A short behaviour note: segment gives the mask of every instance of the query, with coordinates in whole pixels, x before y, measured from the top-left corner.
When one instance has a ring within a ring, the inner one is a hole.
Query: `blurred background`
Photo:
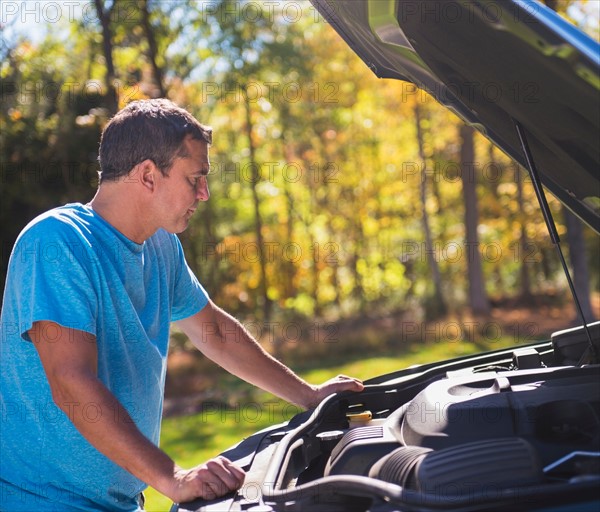
[[[90,0],[66,2],[3,0],[0,9],[0,205],[0,280],[2,288],[11,248],[20,230],[39,213],[67,202],[89,202],[96,190],[98,141],[103,126],[119,108],[138,98],[168,97],[214,129],[209,201],[200,206],[182,240],[189,263],[215,302],[241,320],[269,351],[315,383],[342,371],[364,378],[420,362],[541,339],[567,323],[578,324],[568,288],[526,173],[476,132],[411,84],[377,79],[307,1]],[[182,334],[173,329],[162,445],[179,463],[197,464],[259,427],[289,418],[297,410],[241,384],[205,361]],[[599,239],[550,196],[550,204],[588,321],[599,317]],[[546,1],[549,6],[598,40],[598,1]],[[168,504],[151,491],[150,510],[168,509]],[[535,84],[528,84],[514,94],[535,94]]]

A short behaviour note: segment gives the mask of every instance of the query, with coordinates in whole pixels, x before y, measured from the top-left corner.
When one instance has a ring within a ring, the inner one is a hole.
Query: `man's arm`
[[[311,385],[299,377],[291,370],[268,354],[238,321],[210,301],[199,313],[178,322],[178,324],[198,349],[209,358],[231,373],[247,381],[288,401],[306,408],[314,407],[324,398],[333,393],[344,391],[361,391],[364,386],[360,380],[340,375],[320,385]]]
[[[97,450],[144,482],[150,485],[176,502],[187,501],[197,497],[214,498],[239,488],[243,482],[244,472],[222,456],[189,470],[184,470],[178,467],[171,458],[152,443],[140,432],[125,409],[97,377],[97,349],[95,337],[82,331],[66,328],[53,322],[37,322],[29,332],[31,338],[38,352],[50,386],[54,402],[66,414],[77,429]],[[93,403],[102,413],[98,421],[90,422],[82,415],[83,405]]]

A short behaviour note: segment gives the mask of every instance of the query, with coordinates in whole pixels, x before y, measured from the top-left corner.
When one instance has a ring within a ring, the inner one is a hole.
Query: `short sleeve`
[[[47,219],[22,233],[15,246],[11,255],[6,284],[5,300],[11,302],[10,307],[16,315],[21,338],[31,342],[28,332],[36,321],[51,321],[66,327],[83,331],[96,335],[96,320],[98,312],[98,299],[93,277],[94,257],[85,241],[78,238],[71,227],[53,219]]]
[[[178,321],[193,315],[202,310],[207,304],[209,299],[208,295],[187,263],[181,243],[176,235],[172,235],[175,244],[176,258],[176,267],[174,289],[171,316],[172,321]]]

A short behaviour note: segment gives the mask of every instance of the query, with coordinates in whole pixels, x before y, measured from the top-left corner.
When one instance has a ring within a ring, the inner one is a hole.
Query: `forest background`
[[[414,318],[430,320],[467,309],[475,315],[486,315],[498,301],[544,294],[563,295],[565,283],[525,171],[424,93],[403,82],[377,79],[307,2],[96,0],[87,2],[2,2],[0,156],[2,193],[0,270],[3,278],[17,233],[39,212],[70,201],[88,202],[96,188],[97,150],[101,128],[117,109],[134,99],[167,96],[215,128],[210,184],[213,198],[202,206],[182,237],[188,260],[215,301],[277,345],[309,333],[286,324],[306,320],[326,332],[332,322],[411,311]],[[598,287],[598,238],[551,199],[551,205],[569,254],[585,311],[590,315],[590,297]],[[549,1],[549,5],[598,39],[598,24],[593,1]]]
[[[307,1],[100,0],[59,2],[2,0],[0,11],[0,185],[0,269],[2,288],[11,248],[20,230],[39,213],[67,202],[89,202],[96,188],[98,140],[103,126],[117,110],[134,99],[165,96],[191,111],[200,121],[213,127],[211,199],[200,207],[181,237],[189,263],[215,302],[240,319],[268,350],[293,367],[392,353],[400,356],[413,342],[424,348],[436,344],[442,355],[456,353],[445,346],[490,348],[544,338],[560,322],[576,323],[568,288],[526,172],[450,112],[408,83],[377,79]],[[550,203],[587,319],[595,319],[600,278],[599,238],[550,196]],[[230,404],[233,385],[221,385],[181,333],[173,331],[168,397],[199,394],[198,404],[221,388],[220,401]],[[547,4],[598,40],[597,1],[547,0]],[[54,257],[49,243],[45,257]]]
[[[499,306],[539,308],[568,301],[565,281],[526,173],[491,144],[424,93],[403,82],[377,79],[308,2],[97,0],[85,2],[2,2],[0,142],[1,201],[0,224],[2,286],[11,248],[20,230],[38,213],[70,201],[87,202],[94,194],[97,177],[97,146],[102,127],[119,108],[138,98],[169,97],[215,129],[210,182],[212,198],[202,205],[182,238],[188,261],[216,303],[235,315],[278,357],[299,361],[339,353],[342,338],[356,338],[342,346],[345,353],[392,348],[407,339],[466,340],[511,338],[515,341],[530,341],[545,334],[545,326],[524,317],[509,331],[485,321]],[[586,318],[594,319],[593,302],[599,287],[599,239],[551,197],[550,204],[567,252]],[[547,1],[550,6],[598,40],[597,1]],[[173,351],[190,349],[185,337],[173,332]],[[370,324],[373,336],[360,330]]]

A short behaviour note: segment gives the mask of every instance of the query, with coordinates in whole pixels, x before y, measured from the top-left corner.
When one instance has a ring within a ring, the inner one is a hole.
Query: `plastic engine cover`
[[[598,442],[600,392],[598,367],[527,370],[447,379],[432,383],[404,407],[404,413],[396,417],[399,424],[392,426],[402,444],[409,446],[419,446],[436,450],[487,439],[507,437],[520,437],[526,439],[536,446],[546,462],[552,461],[567,449],[589,449]]]

